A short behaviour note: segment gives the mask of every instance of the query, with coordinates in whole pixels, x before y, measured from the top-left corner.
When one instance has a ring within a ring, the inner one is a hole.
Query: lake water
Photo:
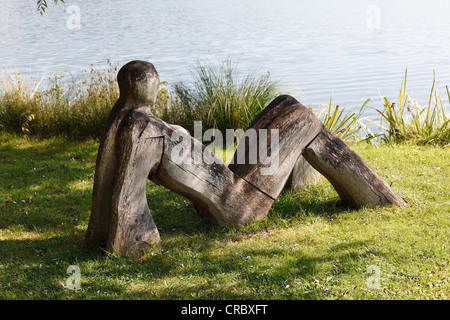
[[[396,99],[406,68],[408,69],[408,91],[416,97],[422,105],[427,104],[435,69],[437,86],[442,96],[446,98],[445,85],[450,84],[450,2],[443,0],[387,0],[383,1],[343,0],[126,0],[81,1],[68,0],[55,6],[53,0],[49,0],[49,7],[43,16],[36,12],[36,1],[22,0],[0,0],[2,15],[0,26],[0,69],[20,72],[24,78],[39,79],[45,75],[62,72],[78,77],[85,70],[106,64],[107,58],[120,65],[134,59],[151,61],[158,70],[161,80],[171,83],[190,80],[192,69],[198,60],[220,61],[229,56],[237,60],[243,72],[254,67],[270,72],[274,78],[281,79],[289,92],[305,105],[318,105],[327,103],[333,93],[333,103],[350,108],[358,108],[366,98],[372,98],[371,106],[382,107],[379,93]]]

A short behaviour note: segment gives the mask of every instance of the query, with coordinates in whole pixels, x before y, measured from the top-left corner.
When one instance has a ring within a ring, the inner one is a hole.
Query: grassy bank
[[[20,133],[26,136],[38,136],[42,137],[61,136],[72,139],[87,139],[100,137],[108,115],[119,96],[118,86],[116,80],[117,66],[109,63],[104,67],[93,69],[80,79],[71,81],[67,80],[64,74],[55,74],[46,79],[42,77],[41,81],[31,82],[23,80],[20,74],[4,73],[0,88],[0,130],[11,132]]]
[[[405,208],[392,207],[354,210],[342,206],[332,186],[325,180],[302,191],[282,193],[266,219],[241,226],[213,226],[199,218],[191,204],[182,197],[149,182],[147,191],[149,203],[164,244],[162,248],[152,250],[140,259],[110,256],[100,251],[90,251],[82,244],[89,217],[95,161],[98,144],[95,140],[76,142],[58,138],[38,139],[0,132],[0,299],[446,299],[450,298],[450,248],[448,242],[450,234],[450,185],[450,149],[424,146],[386,144],[375,146],[367,144],[352,144],[353,148],[400,194],[407,199],[409,206]],[[67,267],[74,264],[80,267],[81,290],[75,291],[66,288]],[[376,274],[368,272],[375,267],[379,270],[379,289],[371,287],[367,284]]]
[[[28,136],[42,137],[61,136],[74,140],[99,139],[108,115],[119,95],[116,77],[118,66],[109,62],[105,67],[92,69],[82,80],[67,82],[64,75],[52,75],[46,82],[26,83],[19,74],[4,74],[0,92],[0,131],[19,133]],[[223,132],[227,129],[246,129],[250,123],[263,108],[278,95],[289,92],[279,80],[273,78],[272,74],[256,69],[244,75],[238,74],[238,63],[227,59],[220,63],[200,62],[193,68],[193,79],[191,85],[181,82],[169,84],[162,82],[156,105],[152,108],[155,115],[170,123],[183,126],[193,134],[193,121],[202,121],[202,129],[217,128]],[[367,99],[362,105],[359,111],[353,112],[341,106],[332,104],[332,95],[327,107],[323,110],[314,107],[310,107],[328,128],[344,140],[369,140],[376,139],[388,142],[403,142],[441,146],[450,145],[450,116],[445,113],[447,99],[450,103],[450,92],[447,87],[446,98],[442,99],[432,82],[428,104],[423,106],[408,94],[406,85],[407,75],[406,72],[396,101],[390,101],[381,94],[378,102]],[[379,112],[379,119],[367,119],[363,113],[370,107]]]
[[[92,69],[82,80],[68,81],[63,74],[56,74],[47,79],[31,83],[23,80],[20,74],[4,73],[0,87],[0,130],[32,136],[48,137],[57,135],[76,140],[99,138],[109,113],[120,95],[116,79],[118,66],[109,62],[105,67]],[[202,121],[204,130],[215,127],[220,130],[246,128],[259,112],[282,91],[278,81],[271,79],[270,73],[261,73],[255,70],[244,76],[237,73],[237,63],[228,59],[216,66],[205,62],[196,66],[192,88],[182,82],[169,84],[162,82],[156,105],[152,108],[154,113],[167,122],[180,125],[193,132],[193,121]]]

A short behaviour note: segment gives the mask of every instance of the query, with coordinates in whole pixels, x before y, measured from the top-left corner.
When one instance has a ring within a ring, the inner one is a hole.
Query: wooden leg
[[[245,223],[266,216],[272,205],[274,200],[231,171],[222,160],[198,140],[192,137],[178,127],[170,125],[155,117],[150,117],[150,122],[142,136],[149,135],[162,134],[164,138],[164,152],[157,172],[150,174],[149,178],[156,183],[160,184],[190,200],[201,217],[213,223],[220,224],[236,224]],[[183,155],[183,161],[179,154]]]
[[[274,199],[276,199],[285,186],[305,146],[311,142],[322,130],[324,127],[320,120],[307,108],[301,104],[295,99],[288,95],[282,95],[273,100],[255,119],[250,125],[247,131],[251,130],[255,130],[258,141],[252,143],[243,139],[240,142],[229,168],[242,178]],[[262,170],[266,167],[261,163],[260,159],[254,164],[249,163],[248,159],[252,152],[256,152],[254,145],[258,146],[258,155],[265,153],[276,154],[278,161],[278,166],[272,174],[263,174]],[[273,143],[273,139],[272,130],[277,130],[276,143]],[[267,139],[260,134],[261,130],[267,130]],[[244,154],[245,163],[239,162],[240,154]]]
[[[373,170],[343,141],[331,133],[328,129],[324,128],[322,132],[304,149],[303,156],[313,167],[329,180],[336,190],[343,202],[355,207],[368,206],[373,207],[393,204],[402,205],[406,204],[405,200],[395,193],[387,183]]]
[[[289,190],[299,190],[307,186],[316,184],[322,177],[320,173],[313,168],[305,158],[301,155],[297,160],[292,170],[292,172],[284,188],[284,189]]]

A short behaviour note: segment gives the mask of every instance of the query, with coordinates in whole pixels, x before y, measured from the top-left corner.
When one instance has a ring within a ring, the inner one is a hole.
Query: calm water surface
[[[291,94],[306,105],[319,105],[328,102],[332,92],[334,103],[351,108],[358,108],[366,98],[372,98],[372,106],[380,106],[379,90],[388,97],[396,98],[406,67],[408,71],[408,91],[416,97],[421,104],[427,104],[435,69],[438,88],[444,98],[446,84],[450,84],[450,2],[442,0],[399,0],[395,1],[331,0],[128,0],[67,1],[54,6],[51,0],[47,12],[42,16],[36,12],[36,1],[22,0],[0,0],[2,16],[0,27],[0,69],[16,71],[31,79],[39,79],[45,75],[64,72],[77,77],[93,66],[105,66],[108,59],[121,65],[133,59],[147,60],[155,65],[162,80],[172,83],[180,80],[190,81],[192,69],[200,58],[218,62],[229,56],[239,60],[239,67],[244,71],[256,67],[269,72],[276,78],[281,78]],[[79,28],[74,28],[73,14],[78,12],[70,10],[74,4],[79,10]]]

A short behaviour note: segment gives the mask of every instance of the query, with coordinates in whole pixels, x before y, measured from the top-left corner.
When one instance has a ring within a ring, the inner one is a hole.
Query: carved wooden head
[[[126,64],[119,70],[117,78],[120,92],[120,99],[124,102],[130,102],[142,106],[152,106],[155,104],[159,88],[159,75],[152,63],[136,60]]]

